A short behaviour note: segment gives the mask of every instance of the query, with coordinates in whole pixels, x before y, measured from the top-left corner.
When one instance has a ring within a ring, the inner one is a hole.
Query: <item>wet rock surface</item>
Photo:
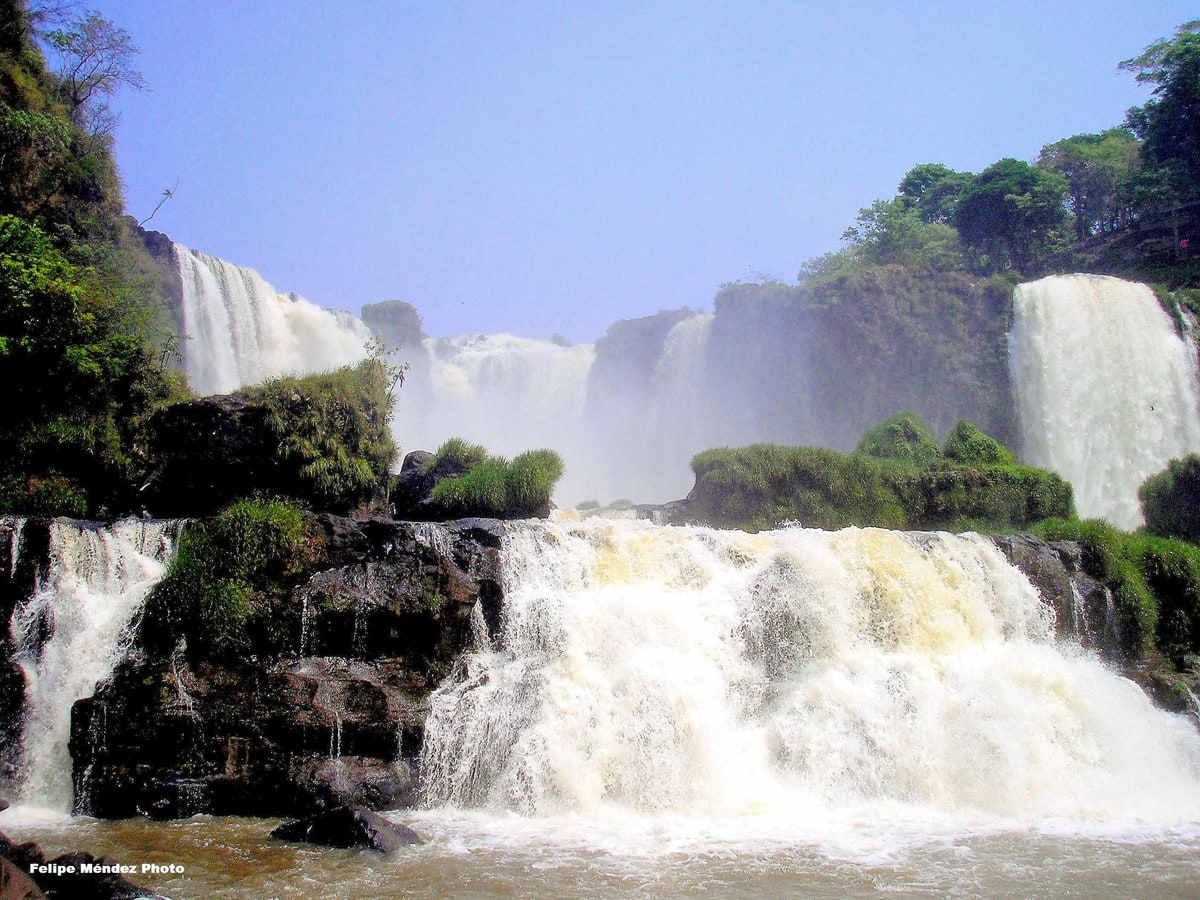
[[[74,706],[71,739],[77,812],[104,817],[176,818],[202,813],[268,816],[295,815],[351,804],[377,809],[410,806],[417,799],[417,765],[430,694],[456,658],[491,622],[496,626],[500,602],[499,555],[504,525],[487,520],[465,520],[445,525],[322,516],[319,556],[272,617],[289,652],[218,663],[190,662],[182,647],[163,655],[137,650],[93,696]]]
[[[35,900],[42,897],[51,900],[132,900],[136,898],[160,898],[157,893],[132,883],[122,872],[131,868],[112,858],[98,858],[86,852],[67,853],[48,860],[39,846],[31,841],[17,845],[0,832],[0,900]]]
[[[384,854],[390,854],[405,846],[425,843],[418,833],[406,826],[392,822],[373,812],[360,806],[340,806],[278,827],[271,833],[271,837],[283,841],[317,844],[336,848],[369,850]]]
[[[1023,571],[1055,614],[1056,634],[1059,640],[1076,641],[1085,649],[1096,651],[1105,661],[1117,665],[1127,662],[1126,641],[1112,607],[1112,597],[1106,586],[1083,571],[1081,546],[1075,542],[1049,542],[1027,535],[997,535],[992,539],[1010,562]]]

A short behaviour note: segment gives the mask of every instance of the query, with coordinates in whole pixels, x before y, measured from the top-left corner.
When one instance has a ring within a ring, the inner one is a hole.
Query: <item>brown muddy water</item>
[[[865,897],[886,894],[899,897],[1200,897],[1200,828],[1092,828],[1089,834],[1061,822],[1007,830],[939,830],[914,823],[831,823],[827,837],[776,834],[778,823],[712,823],[630,818],[626,820],[543,819],[434,812],[395,814],[393,818],[413,824],[429,842],[383,859],[375,855],[278,843],[267,837],[276,820],[197,817],[179,822],[104,822],[79,818],[55,822],[17,810],[0,815],[0,828],[17,840],[37,840],[50,856],[76,848],[131,864],[182,865],[184,875],[140,875],[134,880],[171,898],[548,897]]]

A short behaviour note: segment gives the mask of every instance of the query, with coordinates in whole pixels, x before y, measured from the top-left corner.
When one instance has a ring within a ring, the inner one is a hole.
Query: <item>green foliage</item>
[[[975,251],[977,263],[984,271],[1012,268],[1028,275],[1034,271],[1036,262],[1061,242],[1061,230],[1066,218],[1064,199],[1067,183],[1063,176],[1037,169],[1022,161],[1007,157],[986,168],[965,187],[957,207],[955,221],[963,241]]]
[[[1194,20],[1177,27],[1174,40],[1163,39],[1151,45],[1139,56],[1121,63],[1120,68],[1134,73],[1138,83],[1154,85],[1152,99],[1142,106],[1129,111],[1126,124],[1144,143],[1144,153],[1150,163],[1160,165],[1177,160],[1189,174],[1193,191],[1200,186],[1200,20]]]
[[[1012,530],[1049,517],[1072,515],[1071,487],[1055,474],[1028,467],[984,462],[964,465],[938,459],[930,454],[931,438],[914,416],[899,416],[868,432],[856,453],[847,456],[824,448],[765,445],[705,450],[691,460],[697,483],[688,498],[688,515],[717,526],[756,530],[795,520],[808,527],[838,528],[850,525],[922,529]],[[862,451],[864,444],[874,451],[869,454]]]
[[[968,420],[961,420],[951,431],[947,438],[942,451],[944,457],[953,462],[969,465],[1012,465],[1014,461],[1012,454],[997,441],[984,433]]]
[[[955,171],[941,164],[930,163],[916,166],[905,175],[898,186],[897,199],[907,208],[914,210],[924,224],[954,224],[958,203],[964,190],[973,177],[968,173]]]
[[[137,476],[143,464],[138,453],[144,416],[171,396],[171,381],[156,363],[144,331],[141,305],[123,282],[95,270],[82,270],[70,263],[41,230],[14,216],[0,216],[0,378],[7,387],[5,416],[0,424],[0,508],[21,512],[79,514],[81,508],[94,515],[130,509]],[[51,505],[55,496],[63,500],[61,507]]]
[[[155,353],[170,340],[155,333],[163,327],[162,301],[138,274],[148,254],[122,220],[120,184],[107,139],[73,122],[62,76],[48,72],[30,33],[29,6],[7,3],[0,18],[0,241],[0,375],[7,387],[4,422],[0,424],[0,510],[98,516],[137,511],[137,488],[145,468],[143,424],[147,415],[178,391],[178,382],[165,372]]]
[[[791,520],[807,526],[833,529],[855,524],[874,524],[901,529],[906,523],[899,499],[884,479],[884,465],[875,459],[859,455],[847,456],[828,449],[760,444],[746,447],[709,449],[698,454],[691,460],[697,483],[689,497],[689,513],[717,527],[738,527],[753,531],[773,527]]]
[[[379,360],[368,359],[357,365],[344,367],[334,372],[300,377],[288,376],[240,392],[250,402],[263,405],[269,410],[268,425],[277,443],[276,461],[279,469],[279,482],[271,487],[325,510],[346,511],[371,499],[374,494],[384,492],[397,452],[389,427],[392,409],[388,368]]]
[[[917,466],[926,466],[941,456],[941,452],[937,443],[920,417],[912,413],[900,413],[889,418],[865,433],[857,446],[855,453],[882,459],[898,461]]]
[[[243,500],[232,505],[215,518],[186,526],[166,575],[149,593],[143,619],[143,633],[150,647],[168,653],[183,639],[192,660],[231,659],[252,650],[248,624],[268,599],[283,594],[286,584],[304,567],[311,533],[302,511],[294,505],[277,501]]]
[[[556,452],[546,449],[523,452],[510,462],[502,457],[489,456],[482,447],[454,438],[444,443],[426,466],[427,471],[440,473],[441,479],[434,486],[430,495],[432,511],[446,518],[477,516],[504,518],[521,518],[543,514],[548,507],[553,489],[563,471],[563,461]]]
[[[1130,180],[1140,167],[1140,146],[1134,135],[1123,128],[1113,128],[1098,134],[1081,134],[1055,142],[1043,147],[1036,165],[1039,169],[1061,175],[1067,180],[1067,204],[1074,216],[1076,239],[1082,241],[1093,234],[1112,231],[1129,223],[1134,217]]]
[[[470,443],[460,438],[454,437],[444,442],[435,453],[433,458],[427,463],[426,468],[439,473],[452,474],[462,474],[485,461],[488,457],[487,451],[482,445]]]
[[[1159,536],[1177,538],[1200,545],[1200,455],[1192,454],[1180,459],[1170,461],[1166,469],[1148,478],[1139,489],[1139,496],[1148,532]]]
[[[1001,532],[1025,527],[1042,519],[1071,515],[1073,511],[1072,489],[1057,474],[1026,466],[982,463],[968,464],[951,464],[941,463],[924,470],[889,471],[889,479],[904,505],[908,527]]]
[[[511,509],[534,511],[548,503],[554,487],[563,473],[563,461],[557,453],[549,448],[522,452],[512,460],[505,477],[507,503]]]

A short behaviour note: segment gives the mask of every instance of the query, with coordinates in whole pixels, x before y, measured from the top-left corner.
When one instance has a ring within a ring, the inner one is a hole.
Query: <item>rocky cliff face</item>
[[[77,812],[104,817],[146,815],[160,819],[198,814],[286,815],[347,802],[380,809],[408,805],[416,800],[417,766],[429,693],[478,632],[494,626],[501,601],[498,572],[502,525],[478,519],[443,525],[324,517],[321,555],[291,594],[284,618],[275,620],[289,635],[292,653],[276,658],[252,656],[236,662],[190,664],[184,647],[163,655],[137,651],[93,697],[78,702],[73,711],[71,743]]]

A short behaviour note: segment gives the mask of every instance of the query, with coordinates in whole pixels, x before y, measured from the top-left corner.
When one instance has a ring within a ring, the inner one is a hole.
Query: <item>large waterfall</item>
[[[227,392],[274,377],[330,370],[364,359],[370,332],[362,322],[347,313],[323,309],[294,294],[279,294],[256,272],[175,243],[174,250],[183,284],[182,308],[183,330],[187,340],[183,349],[185,370],[192,388],[201,395]]]
[[[22,746],[25,773],[20,798],[29,805],[70,812],[72,796],[71,763],[68,747],[71,708],[76,700],[92,695],[98,683],[108,677],[125,654],[132,639],[129,629],[151,586],[161,577],[172,549],[177,523],[125,519],[104,527],[58,520],[50,523],[50,566],[34,594],[14,611],[11,628],[26,681],[26,708]]]
[[[1138,688],[1082,653],[1054,642],[1052,617],[1031,584],[984,537],[849,529],[839,532],[793,529],[756,535],[594,520],[516,526],[505,542],[506,606],[498,642],[480,647],[434,695],[422,761],[428,803],[546,815],[684,817],[813,834],[851,820],[1041,821],[1052,817],[1074,822],[1191,821],[1200,805],[1200,740],[1191,722],[1156,710]]]
[[[1200,451],[1200,388],[1195,347],[1177,333],[1173,323],[1148,287],[1102,275],[1053,276],[1017,287],[1014,297],[1014,322],[1010,337],[1010,362],[1015,386],[1025,462],[1057,471],[1074,485],[1077,510],[1082,517],[1105,518],[1121,528],[1133,529],[1143,522],[1136,490],[1148,476],[1163,469],[1169,460]]]
[[[447,438],[457,436],[484,445],[491,452],[511,455],[537,447],[552,447],[564,457],[567,469],[555,495],[560,503],[573,504],[590,498],[608,502],[625,496],[640,501],[664,501],[684,496],[692,485],[689,458],[704,447],[709,430],[703,412],[704,352],[712,314],[697,314],[682,320],[670,330],[652,367],[640,384],[624,386],[614,404],[587,404],[589,390],[594,388],[596,351],[592,343],[573,346],[503,334],[427,339],[424,345],[430,364],[411,373],[397,400],[395,431],[403,449],[434,449]]]

